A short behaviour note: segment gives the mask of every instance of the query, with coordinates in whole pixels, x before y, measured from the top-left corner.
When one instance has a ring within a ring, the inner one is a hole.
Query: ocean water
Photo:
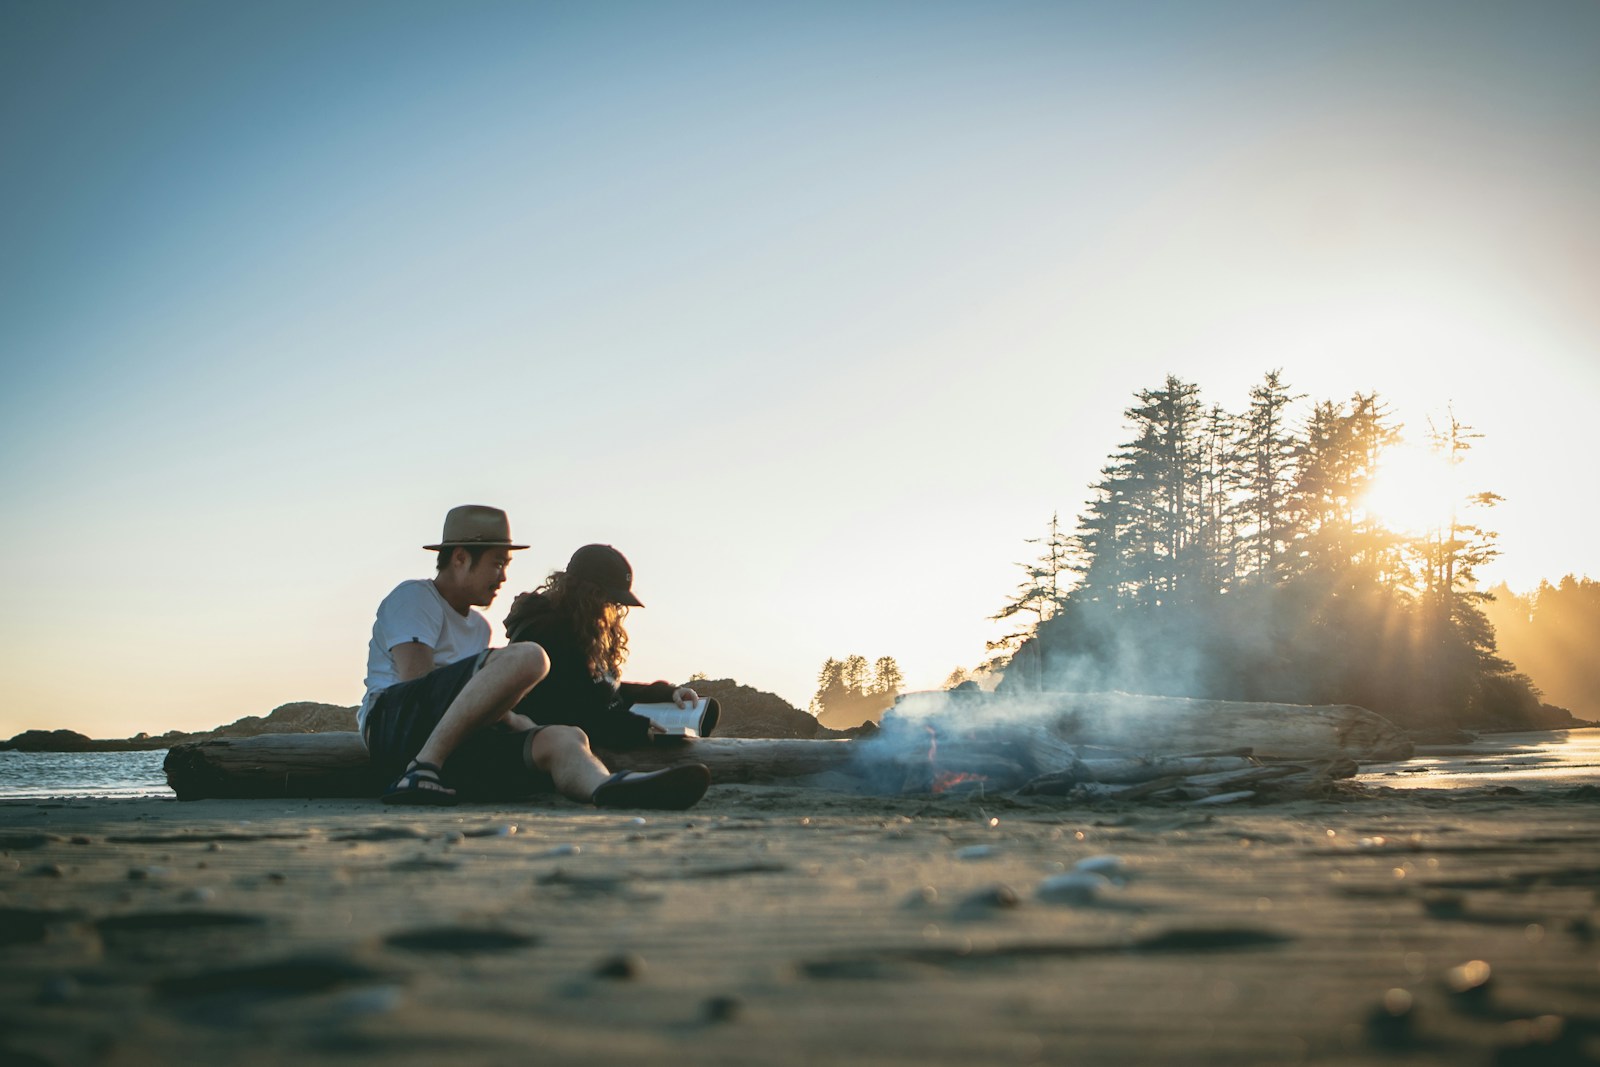
[[[0,799],[39,799],[69,797],[173,797],[162,768],[166,750],[147,751],[64,753],[45,753],[0,751]]]

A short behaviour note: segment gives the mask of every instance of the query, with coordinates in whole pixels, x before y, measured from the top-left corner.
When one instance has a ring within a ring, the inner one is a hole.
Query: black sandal
[[[454,806],[460,802],[455,791],[444,786],[440,776],[441,768],[434,764],[413,759],[404,772],[382,795],[381,800],[387,804],[430,806]]]
[[[710,769],[700,764],[685,764],[651,772],[620,771],[607,779],[592,793],[591,801],[596,807],[619,808],[644,808],[666,810],[682,810],[691,807],[700,800],[711,783]]]

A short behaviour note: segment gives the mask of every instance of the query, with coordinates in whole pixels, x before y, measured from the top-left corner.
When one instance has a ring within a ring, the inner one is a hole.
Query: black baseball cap
[[[644,606],[631,590],[632,570],[626,558],[611,545],[589,544],[575,551],[566,569],[567,578],[586,580],[597,586],[614,603],[632,606]]]

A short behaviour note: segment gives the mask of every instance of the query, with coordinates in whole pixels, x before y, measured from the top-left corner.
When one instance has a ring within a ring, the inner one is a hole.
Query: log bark
[[[180,800],[219,798],[267,798],[376,797],[388,783],[374,773],[359,735],[351,731],[308,734],[271,734],[177,745],[170,750],[164,764],[168,782]],[[854,757],[853,740],[826,740],[708,738],[692,742],[617,752],[601,750],[596,754],[613,770],[650,770],[687,762],[706,763],[718,783],[770,782],[796,779],[826,771],[847,769]]]

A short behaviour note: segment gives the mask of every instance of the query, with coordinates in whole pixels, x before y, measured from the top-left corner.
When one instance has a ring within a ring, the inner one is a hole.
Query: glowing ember
[[[956,787],[981,784],[987,780],[986,776],[959,772],[942,772],[935,775],[931,787],[931,792],[935,794],[941,793]]]

